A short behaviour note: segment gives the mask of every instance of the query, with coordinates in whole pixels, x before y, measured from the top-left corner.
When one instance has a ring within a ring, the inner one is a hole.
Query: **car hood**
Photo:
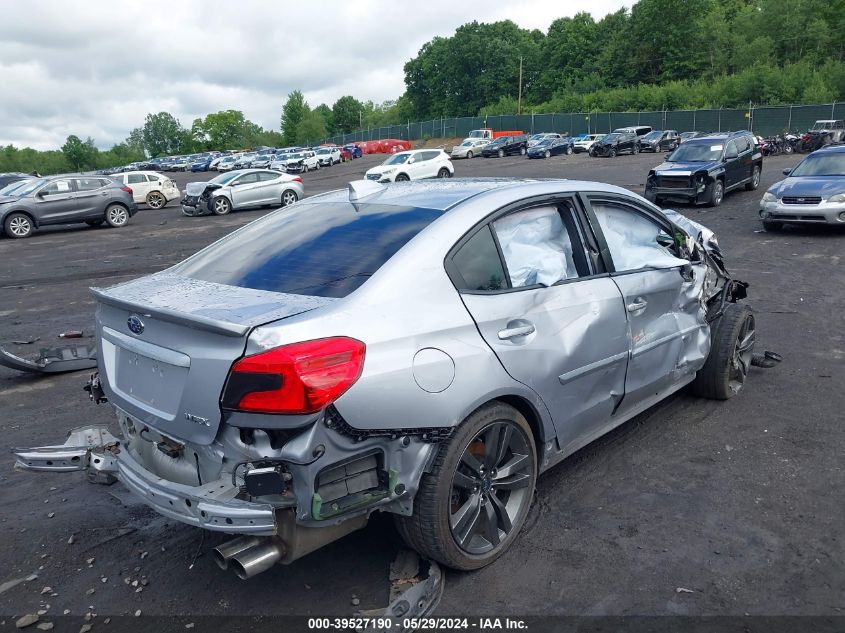
[[[800,197],[807,196],[819,196],[825,199],[839,193],[845,193],[845,177],[789,177],[775,184],[768,190],[779,197],[788,196]]]
[[[716,167],[719,164],[718,161],[712,161],[708,162],[664,162],[653,169],[654,173],[659,173],[681,175],[688,175],[700,171],[706,171]]]
[[[5,196],[0,196],[0,204],[3,204],[19,200],[19,196],[15,196],[3,195]]]
[[[207,188],[216,189],[221,188],[222,185],[215,183],[211,183],[207,181],[202,181],[200,182],[191,182],[186,184],[186,195],[191,196],[200,196]]]

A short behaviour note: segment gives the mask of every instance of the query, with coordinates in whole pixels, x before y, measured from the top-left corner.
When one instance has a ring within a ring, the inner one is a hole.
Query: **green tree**
[[[298,90],[295,90],[289,94],[286,102],[283,107],[281,122],[281,129],[285,144],[290,145],[297,143],[297,137],[300,125],[309,109],[302,92]]]
[[[69,135],[62,147],[62,152],[68,164],[76,171],[95,166],[97,153],[97,149],[94,145],[94,141],[90,137],[84,142],[78,137],[74,135]]]
[[[324,139],[327,135],[325,123],[323,116],[319,112],[309,110],[305,112],[297,128],[294,143],[300,145],[309,145]]]
[[[353,97],[347,95],[339,98],[332,106],[333,119],[335,128],[338,132],[347,133],[360,128],[362,124],[363,110],[363,104]]]
[[[322,103],[313,110],[323,117],[326,130],[329,135],[334,133],[335,128],[334,123],[334,114],[332,108],[327,105],[328,104]]]
[[[236,110],[227,110],[209,114],[202,118],[196,119],[192,126],[191,135],[194,140],[205,149],[214,149],[218,150],[242,148],[251,144],[254,136],[261,132],[261,128],[245,118],[243,112]]]
[[[142,131],[145,149],[154,157],[178,152],[185,143],[185,131],[177,119],[167,112],[160,112],[156,114],[147,114]]]

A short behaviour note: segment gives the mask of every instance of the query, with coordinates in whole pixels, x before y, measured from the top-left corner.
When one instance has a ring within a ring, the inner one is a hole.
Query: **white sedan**
[[[422,149],[400,152],[392,155],[380,165],[367,170],[365,175],[367,179],[379,182],[396,182],[429,178],[451,178],[454,174],[454,169],[449,156],[441,149]]]
[[[480,154],[480,150],[491,141],[488,139],[466,139],[459,145],[454,146],[451,151],[451,158],[465,158],[470,159]]]

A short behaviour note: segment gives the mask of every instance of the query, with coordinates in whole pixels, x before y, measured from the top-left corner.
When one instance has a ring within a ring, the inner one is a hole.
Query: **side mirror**
[[[783,175],[788,176],[791,174],[792,170],[791,168],[787,168],[782,171]]]
[[[414,157],[410,157],[408,161],[408,164],[412,164],[416,161]]]
[[[656,238],[657,243],[661,246],[666,247],[670,247],[674,246],[674,240],[671,236],[661,233],[659,233]]]
[[[36,197],[41,198],[42,198],[49,194],[48,193],[47,191],[42,189],[36,193]]]

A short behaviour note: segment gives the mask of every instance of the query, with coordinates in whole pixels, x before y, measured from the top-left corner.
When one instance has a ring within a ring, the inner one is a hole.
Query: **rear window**
[[[360,204],[356,207],[347,202],[298,205],[294,208],[280,210],[250,224],[210,246],[174,268],[174,272],[188,277],[227,285],[286,293],[338,298],[344,297],[359,287],[404,245],[429,224],[441,215],[442,211],[423,208]]]

